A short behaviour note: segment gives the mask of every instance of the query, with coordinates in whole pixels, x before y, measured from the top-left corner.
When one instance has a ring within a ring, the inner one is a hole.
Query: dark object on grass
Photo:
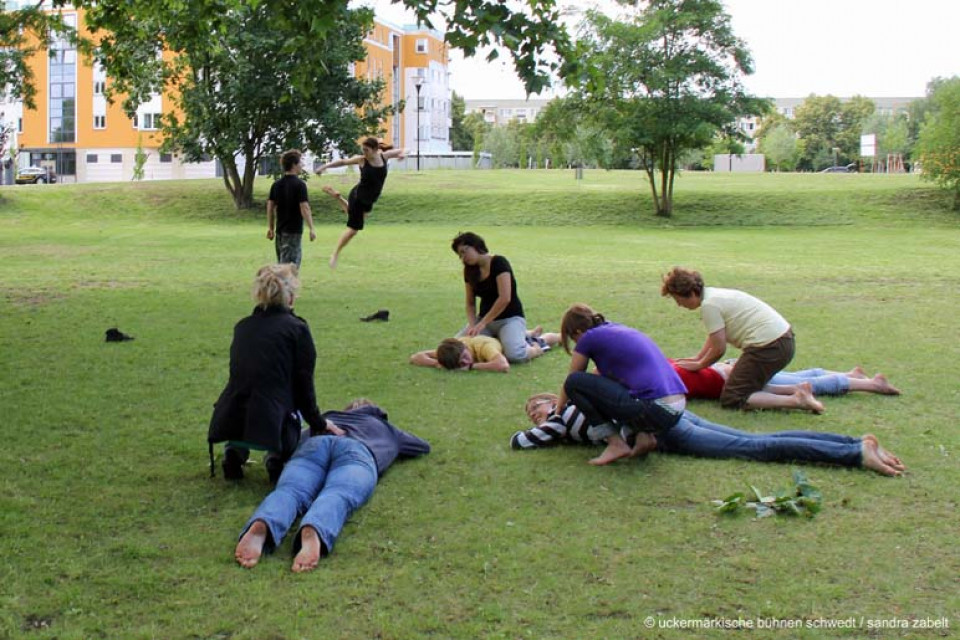
[[[359,319],[364,322],[379,321],[389,321],[389,311],[385,309],[380,309],[375,313],[365,317]]]
[[[222,467],[225,479],[230,480],[242,480],[244,476],[243,467],[244,460],[240,453],[235,448],[227,447],[224,452],[224,457],[222,461]]]
[[[130,341],[134,340],[134,337],[123,333],[118,330],[118,328],[111,328],[105,331],[105,342],[115,342]]]

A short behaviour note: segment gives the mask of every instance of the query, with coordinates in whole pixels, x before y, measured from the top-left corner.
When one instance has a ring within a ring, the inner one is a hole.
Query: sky
[[[960,0],[722,0],[736,35],[744,40],[753,56],[755,72],[744,79],[748,90],[761,97],[784,98],[817,95],[884,97],[922,97],[931,78],[960,75],[960,48],[956,29],[960,22]],[[451,88],[467,99],[524,99],[525,91],[512,70],[512,62],[505,52],[494,63],[487,63],[481,53],[467,60],[455,49],[451,56]],[[387,0],[362,0],[383,18],[402,25],[415,23],[415,18]],[[573,15],[576,9],[599,4],[602,9],[614,4],[608,0],[559,1]],[[551,98],[556,93],[546,93],[533,98]]]

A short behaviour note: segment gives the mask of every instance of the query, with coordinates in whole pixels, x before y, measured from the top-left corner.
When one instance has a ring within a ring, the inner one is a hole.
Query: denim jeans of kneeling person
[[[365,445],[351,438],[340,436],[315,436],[303,443],[286,465],[274,490],[262,502],[241,532],[241,538],[257,519],[266,523],[269,534],[264,546],[266,552],[273,551],[280,543],[298,516],[303,515],[294,544],[294,553],[300,548],[300,531],[305,526],[312,526],[317,532],[327,554],[332,551],[337,538],[349,516],[369,499],[377,484],[377,468],[373,456]]]
[[[631,396],[628,389],[619,383],[599,375],[583,372],[574,372],[569,374],[564,384],[564,388],[570,402],[581,410],[589,424],[594,425],[596,437],[603,438],[619,433],[621,425],[631,431],[641,431],[659,434],[671,429],[680,418],[682,412],[652,399],[638,399]]]

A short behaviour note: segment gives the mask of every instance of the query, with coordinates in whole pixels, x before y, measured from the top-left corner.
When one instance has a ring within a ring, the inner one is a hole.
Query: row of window
[[[95,164],[99,163],[100,155],[91,153],[86,155],[86,160],[87,164]],[[171,153],[160,153],[159,161],[162,163],[171,163],[173,157]],[[122,154],[110,154],[110,163],[122,163],[123,159]]]

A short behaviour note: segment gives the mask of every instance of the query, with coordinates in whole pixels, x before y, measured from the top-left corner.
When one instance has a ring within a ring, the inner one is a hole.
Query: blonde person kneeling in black
[[[314,382],[316,351],[307,322],[293,313],[293,305],[299,285],[297,270],[294,264],[276,264],[262,267],[257,274],[252,293],[257,303],[251,315],[236,324],[230,351],[229,381],[215,404],[208,432],[210,452],[211,476],[214,472],[213,443],[227,442],[222,465],[226,479],[240,479],[251,448],[267,451],[265,463],[271,482],[275,483],[285,463],[296,449],[300,438],[300,415],[309,424],[312,432],[319,433],[326,427],[316,402]]]

